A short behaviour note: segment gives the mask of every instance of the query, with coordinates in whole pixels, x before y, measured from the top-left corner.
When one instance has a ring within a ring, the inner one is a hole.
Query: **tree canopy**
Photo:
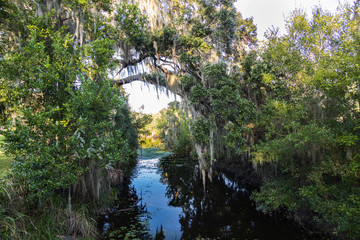
[[[257,42],[256,29],[252,18],[245,19],[236,10],[231,0],[139,1],[96,0],[34,0],[12,1],[0,0],[0,7],[0,112],[4,123],[0,133],[6,137],[5,150],[14,157],[13,175],[15,183],[24,186],[24,197],[31,200],[28,205],[39,208],[54,201],[59,196],[67,196],[68,212],[72,212],[72,202],[88,202],[101,203],[103,195],[110,194],[113,176],[120,178],[134,162],[137,143],[137,127],[141,129],[143,118],[133,123],[125,95],[117,85],[136,80],[148,81],[163,86],[182,96],[185,108],[180,111],[173,106],[166,111],[159,125],[169,136],[163,136],[169,146],[187,148],[191,145],[198,158],[203,181],[211,180],[214,164],[241,165],[254,170],[262,181],[260,189],[252,195],[260,211],[271,212],[285,209],[300,219],[306,215],[315,223],[324,222],[329,224],[333,234],[355,239],[360,233],[359,223],[360,218],[359,175],[360,164],[359,141],[360,86],[359,79],[359,4],[339,6],[338,12],[330,13],[317,6],[309,17],[302,10],[295,10],[287,19],[287,33],[280,36],[276,30],[269,30],[263,43]],[[12,206],[6,199],[6,191],[2,191],[0,216],[7,216]],[[6,238],[22,238],[26,232],[18,235],[9,228],[0,228]]]

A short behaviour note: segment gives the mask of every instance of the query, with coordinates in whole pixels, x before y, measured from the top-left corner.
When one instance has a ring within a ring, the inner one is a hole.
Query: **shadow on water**
[[[117,200],[117,205],[112,207],[108,209],[109,213],[104,215],[98,220],[100,229],[102,233],[102,239],[152,239],[147,226],[145,217],[148,214],[145,209],[144,205],[140,204],[140,201],[134,188],[129,186],[126,188],[122,189],[119,196]]]
[[[221,172],[216,173],[212,183],[207,184],[204,190],[196,161],[169,156],[160,159],[156,158],[140,159],[131,181],[131,185],[122,192],[118,205],[111,214],[105,216],[100,220],[104,239],[159,239],[318,239],[318,236],[311,236],[295,225],[283,219],[275,219],[256,211],[254,204],[249,198],[249,188],[227,173]]]

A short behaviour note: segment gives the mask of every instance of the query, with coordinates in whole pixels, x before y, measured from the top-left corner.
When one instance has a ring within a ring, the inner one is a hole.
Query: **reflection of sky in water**
[[[157,228],[158,230],[162,224],[167,239],[181,239],[181,226],[179,222],[179,216],[182,212],[182,208],[168,206],[168,200],[165,195],[166,191],[166,186],[160,182],[160,175],[158,168],[159,158],[155,159],[139,160],[135,174],[132,183],[139,197],[142,198],[142,204],[146,205],[146,207],[151,216],[149,223],[149,227],[152,235],[155,236]]]
[[[165,233],[166,239],[195,239],[199,236],[205,239],[270,239],[285,240],[292,239],[296,240],[327,239],[316,235],[312,236],[305,234],[303,230],[292,224],[279,218],[275,221],[271,218],[256,211],[254,204],[249,199],[249,192],[246,185],[230,174],[220,172],[214,175],[212,184],[207,183],[205,190],[202,184],[197,165],[189,164],[182,164],[189,159],[163,159],[161,169],[159,165],[159,158],[154,159],[140,159],[132,178],[132,185],[140,201],[135,200],[139,207],[145,206],[145,211],[141,211],[127,212],[119,212],[109,217],[105,216],[102,227],[104,233],[108,233],[107,239],[122,239],[135,224],[135,228],[141,232],[146,228],[149,234],[139,235],[140,239],[150,239],[149,233],[155,238],[157,229],[159,233],[161,225]],[[163,179],[160,178],[163,172]],[[160,180],[166,184],[162,184]]]

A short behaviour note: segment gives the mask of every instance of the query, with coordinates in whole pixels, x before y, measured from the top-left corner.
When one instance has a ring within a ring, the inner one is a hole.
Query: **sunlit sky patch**
[[[288,16],[290,12],[291,12],[297,8],[303,9],[310,15],[313,7],[316,5],[320,5],[324,9],[335,12],[339,3],[353,3],[353,0],[276,0],[237,0],[235,5],[242,14],[243,18],[254,17],[254,23],[257,25],[258,31],[257,30],[259,40],[264,40],[264,35],[265,31],[273,26],[275,27],[279,27],[281,35],[285,33],[285,25],[284,18]],[[129,84],[124,85],[125,90],[129,95],[129,103],[133,110],[137,111],[141,111],[145,113],[156,113],[167,106],[168,103],[175,100],[174,95],[170,93],[168,97],[165,90],[157,92],[156,89],[152,84],[145,84],[139,81]],[[178,96],[176,100],[180,100]]]
[[[129,102],[132,109],[139,112],[148,113],[156,113],[167,106],[171,102],[175,100],[174,94],[171,92],[169,90],[167,95],[165,87],[159,87],[157,92],[155,85],[150,84],[139,81],[134,81],[133,83],[127,84],[123,86],[125,90],[129,95]],[[176,100],[180,100],[180,97],[177,97]]]
[[[340,3],[353,3],[353,0],[238,0],[235,4],[238,10],[238,11],[242,13],[243,18],[254,17],[254,21],[257,26],[258,30],[258,38],[263,41],[265,31],[273,26],[275,27],[279,27],[280,33],[285,34],[285,25],[284,18],[288,16],[293,11],[297,8],[305,10],[309,17],[314,6],[320,5],[323,9],[335,12]]]

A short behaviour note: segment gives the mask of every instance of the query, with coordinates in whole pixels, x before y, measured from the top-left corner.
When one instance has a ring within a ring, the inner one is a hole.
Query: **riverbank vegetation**
[[[192,114],[191,132],[186,139],[192,139],[193,149],[200,143],[200,155],[205,161],[204,167],[210,174],[213,162],[225,166],[242,165],[248,168],[253,168],[262,183],[260,189],[251,196],[261,211],[272,213],[285,210],[300,222],[304,222],[335,236],[356,239],[360,232],[358,223],[360,219],[359,170],[359,101],[358,58],[359,36],[358,6],[340,6],[337,14],[332,14],[318,7],[314,8],[311,16],[307,16],[302,10],[296,10],[287,19],[287,35],[280,36],[277,29],[269,29],[266,35],[267,40],[261,45],[257,45],[251,22],[247,22],[242,25],[248,32],[236,32],[238,37],[246,38],[246,47],[232,48],[231,60],[209,63],[201,66],[200,56],[192,52],[192,58],[187,58],[188,64],[195,66],[199,77],[189,74],[181,77],[181,86],[195,110]],[[177,124],[169,131],[177,136],[182,136],[174,131]],[[174,117],[171,113],[167,120],[170,125]]]
[[[190,123],[189,119],[181,109],[180,107],[180,103],[171,102],[168,107],[160,111],[160,115],[156,122],[156,129],[165,149],[171,149],[173,154],[177,155],[186,156],[190,154],[192,149],[192,145],[190,129]]]
[[[11,161],[12,163],[12,158],[5,155],[2,148],[0,147],[0,179],[7,175],[8,171],[10,169]],[[0,146],[1,146],[3,142],[4,138],[1,134],[0,136]]]
[[[122,183],[124,175],[136,163],[137,131],[130,116],[130,110],[123,92],[108,81],[107,72],[111,67],[110,58],[114,53],[112,46],[114,40],[96,37],[102,32],[92,32],[88,38],[89,42],[80,44],[84,39],[82,35],[71,35],[69,28],[61,19],[65,6],[73,15],[82,4],[71,2],[50,7],[30,1],[24,1],[12,3],[1,1],[2,37],[7,41],[2,41],[1,64],[1,95],[5,100],[8,117],[3,120],[1,133],[5,138],[3,147],[6,154],[14,159],[10,176],[3,183],[1,187],[0,231],[3,239],[53,239],[63,235],[79,236],[95,238],[97,233],[97,226],[89,211],[103,208],[110,204],[112,196],[112,187]],[[80,23],[72,22],[78,29]],[[81,21],[81,27],[85,27]]]
[[[161,85],[182,96],[183,107],[180,111],[175,104],[162,112],[158,122],[159,136],[167,146],[179,153],[192,151],[196,153],[204,183],[212,178],[212,170],[216,163],[229,166],[240,165],[254,171],[261,182],[259,190],[252,195],[260,211],[271,213],[284,210],[301,222],[305,222],[337,237],[355,239],[360,235],[360,171],[360,120],[360,103],[359,65],[360,31],[359,4],[339,6],[338,13],[330,13],[316,6],[309,17],[301,10],[295,10],[287,19],[287,33],[281,36],[276,29],[268,29],[264,42],[258,43],[253,19],[243,19],[230,0],[192,1],[149,1],[147,6],[143,1],[75,0],[9,1],[1,0],[0,15],[1,38],[0,61],[0,93],[1,133],[5,138],[3,151],[14,159],[9,175],[0,188],[0,232],[5,239],[42,239],[64,235],[78,235],[95,238],[94,222],[87,213],[92,209],[105,207],[111,201],[113,186],[121,183],[124,176],[135,162],[138,143],[138,130],[145,133],[144,124],[150,119],[145,116],[135,117],[131,114],[124,94],[117,85],[137,79]]]

